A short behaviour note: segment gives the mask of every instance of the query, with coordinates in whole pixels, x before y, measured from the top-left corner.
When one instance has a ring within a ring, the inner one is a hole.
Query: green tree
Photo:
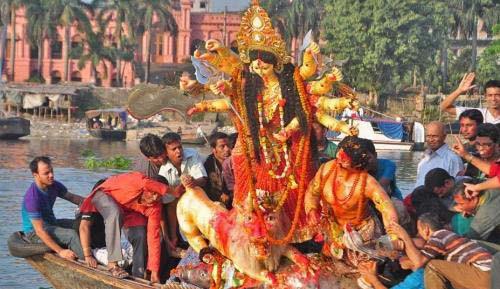
[[[369,91],[376,101],[378,96],[385,96],[398,93],[418,80],[421,85],[430,85],[432,81],[427,74],[428,70],[436,72],[438,63],[436,59],[442,46],[442,40],[446,34],[447,21],[445,5],[441,1],[419,0],[325,0],[325,17],[321,25],[324,29],[327,42],[326,52],[334,54],[338,59],[348,59],[343,69],[347,78],[356,88]]]
[[[454,21],[453,26],[453,31],[458,39],[463,39],[467,40],[470,39],[471,43],[471,63],[469,69],[475,72],[477,64],[477,57],[478,25],[479,19],[482,19],[487,28],[491,29],[498,22],[500,15],[500,3],[496,0],[449,0],[449,7],[453,15]]]
[[[86,36],[84,42],[85,50],[82,46],[82,53],[80,56],[78,63],[78,68],[82,70],[88,61],[91,65],[92,77],[95,79],[97,76],[97,67],[101,64],[104,68],[103,73],[103,77],[105,80],[108,76],[108,70],[107,61],[113,65],[115,65],[117,49],[111,46],[106,46],[105,28],[105,22],[98,22],[98,28],[94,31],[91,30],[86,32]]]
[[[42,79],[42,60],[44,52],[44,40],[49,39],[55,39],[57,34],[57,29],[56,24],[51,17],[50,10],[47,0],[29,0],[25,6],[28,23],[26,31],[29,44],[38,48],[37,63],[38,79]]]
[[[498,79],[500,75],[500,24],[496,24],[492,29],[493,33],[497,37],[483,52],[479,60],[478,67],[478,79],[483,80],[484,82],[490,79]]]
[[[170,0],[138,0],[137,5],[138,19],[141,19],[142,28],[144,28],[146,40],[146,59],[145,82],[149,82],[150,74],[151,54],[152,34],[155,26],[162,29],[162,31],[169,31],[172,35],[177,35],[177,24],[174,17],[171,12],[172,7],[171,6]],[[153,20],[156,15],[159,24],[153,23]]]
[[[19,7],[23,4],[23,0],[0,0],[0,15],[2,23],[2,31],[0,47],[0,74],[2,70],[2,65],[4,61],[5,57],[5,53],[7,36],[7,27],[9,22],[11,27],[10,46],[10,64],[11,70],[9,74],[9,80],[14,80],[15,71],[14,66],[15,59],[16,39],[16,12]]]
[[[115,29],[113,32],[113,37],[117,47],[116,60],[116,78],[118,87],[122,85],[122,62],[126,59],[128,54],[123,53],[129,48],[134,48],[128,44],[135,42],[135,33],[134,29],[129,29],[125,32],[125,27],[135,27],[137,20],[135,16],[136,12],[136,1],[128,0],[109,0],[100,5],[99,6],[98,21],[104,21],[107,23],[113,21],[115,25]]]
[[[64,62],[63,77],[63,81],[69,81],[69,58],[71,46],[70,30],[73,24],[77,24],[78,29],[87,32],[92,31],[92,27],[89,19],[86,13],[93,13],[93,3],[90,3],[79,0],[47,0],[51,10],[50,13],[52,18],[57,20],[59,25],[60,25],[64,28],[63,47]]]

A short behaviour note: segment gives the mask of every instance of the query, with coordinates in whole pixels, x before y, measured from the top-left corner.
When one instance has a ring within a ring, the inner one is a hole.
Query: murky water
[[[84,157],[80,154],[85,150],[90,149],[99,157],[108,157],[114,155],[121,155],[131,158],[137,163],[141,157],[137,142],[107,142],[95,140],[23,140],[19,141],[0,141],[0,279],[0,289],[27,289],[50,288],[50,286],[37,271],[33,269],[22,259],[13,258],[9,255],[6,242],[9,235],[13,232],[21,229],[21,221],[20,208],[23,195],[33,180],[28,168],[30,160],[37,155],[48,155],[53,159],[56,179],[65,184],[71,192],[86,196],[96,181],[113,173],[112,171],[89,171],[84,168]],[[411,190],[414,181],[417,163],[420,158],[420,153],[401,152],[380,152],[379,157],[394,160],[398,166],[398,185],[405,195]],[[71,218],[74,214],[75,206],[63,200],[57,200],[55,206],[55,213],[57,218]],[[202,152],[207,153],[207,148],[201,148]]]

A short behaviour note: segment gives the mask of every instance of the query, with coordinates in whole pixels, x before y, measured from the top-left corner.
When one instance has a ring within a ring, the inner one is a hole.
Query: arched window
[[[60,82],[61,82],[62,76],[61,78],[61,73],[58,71],[52,71],[51,76],[51,82],[52,84],[56,84]]]
[[[71,81],[74,82],[81,82],[82,80],[81,73],[78,71],[74,71],[73,73],[72,71],[71,77]]]
[[[57,40],[53,40],[51,44],[51,58],[54,59],[61,59],[62,57],[62,40],[59,36]]]
[[[74,35],[71,40],[71,48],[70,55],[71,59],[79,59],[81,56],[83,52],[83,42],[81,36],[77,34],[78,35]]]

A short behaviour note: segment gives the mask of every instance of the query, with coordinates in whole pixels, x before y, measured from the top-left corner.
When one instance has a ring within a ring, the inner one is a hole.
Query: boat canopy
[[[90,110],[85,112],[86,117],[90,121],[94,119],[103,119],[105,120],[118,118],[120,121],[122,128],[125,128],[126,126],[128,114],[127,110],[124,108],[110,108],[108,109],[104,109]]]

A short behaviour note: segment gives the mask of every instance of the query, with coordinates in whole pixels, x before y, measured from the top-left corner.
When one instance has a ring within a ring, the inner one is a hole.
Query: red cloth
[[[162,206],[159,202],[151,206],[137,203],[137,200],[144,190],[158,193],[163,196],[167,193],[168,186],[164,184],[150,179],[141,173],[137,172],[116,175],[109,178],[95,189],[83,202],[80,208],[81,213],[98,212],[91,202],[95,193],[100,190],[110,196],[123,208],[141,215],[147,219],[148,262],[147,267],[148,270],[158,272],[160,265],[161,248],[160,244],[161,240],[160,233],[160,223],[162,215]],[[136,215],[126,214],[130,218],[127,225],[141,223],[140,218]]]
[[[125,209],[122,205],[123,213],[123,227],[127,228],[139,226],[146,226],[147,222],[147,218],[143,215],[139,213],[126,208]]]
[[[489,176],[490,177],[492,178],[496,176],[500,181],[500,164],[499,162],[495,162],[490,165],[490,169]]]
[[[409,194],[404,198],[403,203],[409,213],[414,214],[416,213],[416,210],[414,206],[413,207],[412,198],[412,194]]]

